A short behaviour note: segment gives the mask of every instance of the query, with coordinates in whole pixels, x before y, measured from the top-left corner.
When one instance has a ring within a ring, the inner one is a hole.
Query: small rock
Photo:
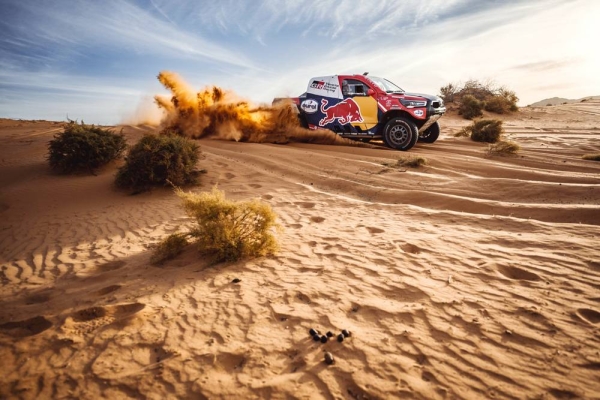
[[[328,338],[330,338],[335,335],[330,331],[329,330],[326,334]]]
[[[329,365],[333,364],[335,362],[334,358],[332,354],[328,352],[325,352],[324,357],[325,363]]]
[[[232,283],[235,283],[233,284],[241,282],[241,279],[237,278],[234,278],[232,281]]]
[[[505,333],[508,335],[512,335],[512,331],[511,331],[507,329],[506,331],[505,329]]]
[[[350,331],[349,331],[345,329],[343,330],[342,330],[341,334],[346,338],[350,336],[351,336],[351,335]]]
[[[337,341],[341,343],[341,341],[342,343],[344,339],[344,335],[343,334],[339,334],[337,337]]]
[[[313,328],[312,327],[309,331],[309,333],[312,337],[313,336],[319,333],[318,331]]]
[[[320,338],[321,343],[327,343],[329,339],[326,335],[322,335]]]
[[[313,336],[313,340],[316,341],[320,341],[321,339],[320,335],[316,334],[314,335]]]

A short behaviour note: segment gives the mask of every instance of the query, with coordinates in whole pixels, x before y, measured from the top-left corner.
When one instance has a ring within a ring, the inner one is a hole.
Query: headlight
[[[426,101],[407,100],[403,99],[404,100],[400,100],[403,105],[408,108],[423,107],[425,107],[427,103]]]

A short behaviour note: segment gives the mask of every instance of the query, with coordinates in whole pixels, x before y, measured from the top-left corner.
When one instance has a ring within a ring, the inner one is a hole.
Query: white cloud
[[[31,21],[23,21],[30,25],[22,31],[25,36],[32,35],[39,42],[51,42],[55,45],[69,47],[81,46],[89,49],[99,45],[121,49],[128,49],[138,52],[178,58],[187,57],[212,60],[248,68],[254,66],[250,60],[240,54],[192,32],[178,28],[171,21],[159,18],[136,5],[125,0],[110,0],[112,1],[76,3],[56,3],[51,7],[25,2],[21,5],[33,16]]]

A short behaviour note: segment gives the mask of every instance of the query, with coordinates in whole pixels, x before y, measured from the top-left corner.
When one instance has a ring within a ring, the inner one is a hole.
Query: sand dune
[[[524,147],[517,157],[485,157],[485,145],[451,136],[468,122],[449,115],[442,119],[443,135],[435,145],[417,144],[408,154],[385,149],[293,143],[285,145],[200,140],[204,157],[199,166],[207,170],[197,190],[209,190],[215,183],[233,199],[261,198],[272,205],[284,230],[279,236],[281,251],[274,257],[211,266],[192,249],[161,267],[149,265],[150,250],[162,237],[190,224],[172,191],[163,188],[131,197],[111,186],[118,162],[99,171],[98,176],[64,176],[52,174],[45,161],[46,144],[61,127],[60,123],[0,120],[3,145],[0,149],[0,324],[0,398],[323,398],[327,399],[426,398],[600,398],[600,252],[600,163],[580,159],[582,154],[600,151],[600,101],[529,109],[504,118],[507,135]],[[307,332],[312,327],[323,331],[349,329],[353,334],[343,342],[315,343]],[[426,156],[430,164],[417,170],[389,167],[402,155]],[[152,128],[126,126],[124,132],[132,143]],[[323,361],[324,350],[334,354],[335,364],[328,366]]]

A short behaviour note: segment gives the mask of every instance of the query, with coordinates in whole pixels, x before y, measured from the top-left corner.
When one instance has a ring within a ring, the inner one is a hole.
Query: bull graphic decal
[[[325,117],[319,121],[319,126],[324,126],[335,121],[336,119],[343,125],[352,122],[364,122],[358,104],[352,99],[346,99],[332,106],[325,108],[328,103],[328,99],[321,99],[321,112],[325,114]]]

